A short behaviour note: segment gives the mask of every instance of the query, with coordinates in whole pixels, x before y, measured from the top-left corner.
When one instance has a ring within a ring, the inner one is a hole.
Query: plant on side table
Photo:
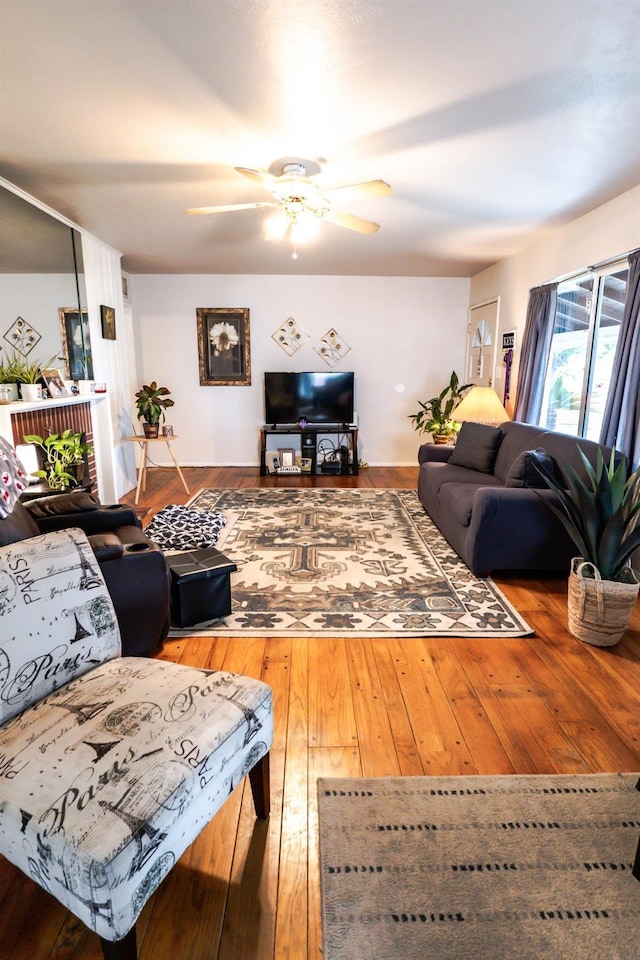
[[[418,432],[431,434],[436,444],[447,444],[456,436],[461,426],[452,418],[452,414],[458,404],[472,384],[459,385],[459,378],[454,370],[447,385],[438,396],[424,402],[419,400],[421,410],[408,416],[413,422],[414,429]]]
[[[596,646],[612,646],[619,641],[627,629],[640,586],[630,563],[631,556],[640,546],[640,468],[631,471],[624,457],[616,464],[616,453],[612,451],[608,465],[599,450],[594,468],[583,452],[579,450],[585,467],[586,483],[570,465],[562,468],[563,482],[542,462],[536,462],[536,468],[558,499],[554,502],[545,501],[563,524],[581,556],[572,559],[569,580],[569,631],[578,639]]]
[[[150,384],[145,385],[135,393],[138,417],[143,423],[143,429],[146,437],[150,438],[157,437],[161,420],[165,420],[165,410],[174,405],[174,401],[168,397],[171,391],[165,387],[159,387],[154,379]]]
[[[78,486],[83,480],[86,455],[93,452],[92,447],[82,441],[82,434],[68,429],[61,434],[52,433],[45,438],[35,435],[28,435],[24,436],[24,442],[35,444],[43,451],[44,457],[43,469],[36,471],[34,475],[45,479],[51,489],[58,490]]]

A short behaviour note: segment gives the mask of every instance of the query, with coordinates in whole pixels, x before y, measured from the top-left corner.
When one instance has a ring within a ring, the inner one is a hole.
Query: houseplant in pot
[[[547,485],[556,495],[555,502],[545,501],[562,523],[576,546],[579,555],[572,560],[569,578],[569,631],[579,639],[597,646],[612,646],[620,640],[627,628],[640,585],[630,564],[631,557],[640,545],[640,468],[630,471],[626,460],[612,451],[608,465],[598,450],[595,468],[580,449],[586,472],[586,481],[569,465],[562,468],[563,481],[544,462],[536,461],[536,467]]]
[[[452,417],[455,408],[472,384],[460,385],[458,375],[453,371],[448,384],[439,395],[424,402],[419,400],[420,410],[416,413],[409,415],[409,419],[413,421],[414,429],[420,433],[427,433],[431,434],[436,444],[446,444],[451,442],[460,429],[460,425]]]
[[[53,432],[45,438],[38,435],[28,435],[24,436],[24,442],[37,445],[43,453],[44,457],[43,469],[36,471],[34,475],[45,479],[51,489],[60,490],[77,486],[82,482],[84,476],[85,460],[86,455],[93,452],[92,448],[82,441],[82,434],[68,429],[59,434]]]
[[[55,354],[46,361],[36,360],[30,360],[15,353],[9,364],[9,369],[16,382],[20,385],[20,392],[23,400],[33,400],[42,399],[41,381],[45,370],[49,369],[58,358]]]
[[[165,410],[174,405],[174,401],[168,397],[171,391],[165,387],[159,387],[154,379],[150,384],[144,386],[135,393],[138,417],[143,423],[143,429],[146,437],[150,438],[157,437],[161,420],[165,420]]]

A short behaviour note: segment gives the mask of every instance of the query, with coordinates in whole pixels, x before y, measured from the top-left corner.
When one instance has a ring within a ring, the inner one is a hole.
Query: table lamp
[[[472,387],[468,394],[462,399],[452,412],[452,418],[459,422],[470,421],[491,425],[497,425],[511,419],[493,388],[476,385]]]

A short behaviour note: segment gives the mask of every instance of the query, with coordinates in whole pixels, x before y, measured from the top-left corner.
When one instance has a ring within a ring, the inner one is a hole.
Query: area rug
[[[640,793],[635,787],[639,774],[618,775],[562,776],[436,777],[362,779],[323,779],[318,781],[324,960],[539,960],[546,957],[555,960],[638,960],[640,940],[640,883],[631,873],[640,830]]]
[[[490,579],[477,579],[451,549],[425,513],[414,490],[252,488],[234,490],[200,490],[188,504],[192,511],[222,513],[233,519],[225,527],[224,552],[239,568],[231,577],[232,614],[223,621],[217,621],[203,632],[219,634],[365,636],[522,636],[532,631]],[[191,636],[199,632],[192,628],[172,629],[170,636]]]

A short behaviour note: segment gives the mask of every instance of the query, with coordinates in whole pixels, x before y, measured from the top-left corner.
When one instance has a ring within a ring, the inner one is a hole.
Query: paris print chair
[[[149,896],[247,773],[258,817],[269,816],[269,755],[273,726],[271,689],[260,680],[153,659],[121,656],[119,632],[112,602],[85,533],[73,527],[0,548],[0,852],[99,935],[106,960],[134,960],[137,954],[135,922]]]

